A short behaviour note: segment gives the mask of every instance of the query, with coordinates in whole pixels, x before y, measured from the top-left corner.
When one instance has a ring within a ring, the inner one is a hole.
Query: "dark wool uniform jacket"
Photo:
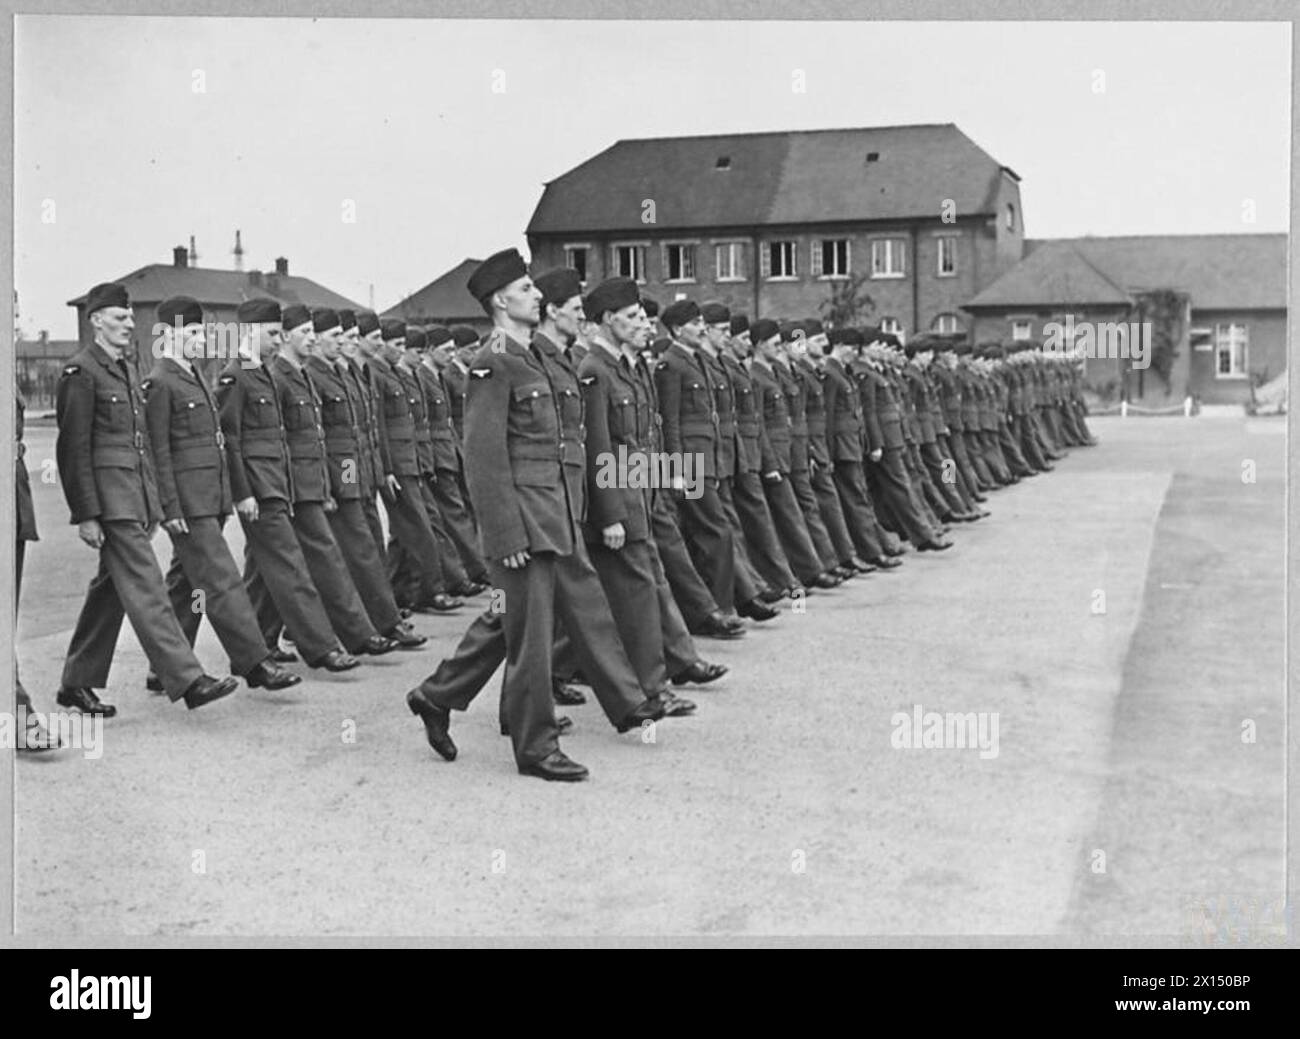
[[[28,471],[25,462],[26,447],[23,440],[25,409],[25,401],[15,385],[15,455],[16,507],[16,541],[32,541],[39,540]]]
[[[823,405],[827,427],[826,440],[831,462],[860,462],[864,459],[865,436],[861,398],[856,384],[838,361],[828,357],[822,370]]]
[[[147,427],[147,419],[137,373],[129,361],[125,362],[127,375],[98,344],[93,343],[76,354],[64,368],[56,392],[56,411],[59,430],[56,442],[56,460],[65,497],[74,525],[89,520],[132,520],[151,525],[162,518]]]
[[[792,370],[802,381],[808,437],[808,450],[810,460],[820,466],[829,465],[830,459],[827,441],[828,426],[824,395],[824,382],[826,378],[825,372],[805,358],[792,362]]]
[[[724,479],[730,478],[735,474],[738,449],[735,412],[736,406],[734,391],[730,375],[721,359],[710,355],[701,348],[698,355],[706,367],[711,382],[718,421],[717,476]]]
[[[292,476],[294,503],[323,503],[331,498],[329,469],[319,400],[303,369],[281,355],[275,358],[270,367],[272,379],[277,389],[289,453]]]
[[[710,378],[698,359],[699,351],[694,356],[675,341],[663,353],[655,371],[655,380],[662,423],[663,448],[666,452],[681,454],[693,453],[702,456],[705,478],[716,478],[718,474],[718,418]]]
[[[596,344],[578,367],[587,424],[587,444],[591,460],[587,480],[588,514],[584,530],[588,541],[599,541],[605,528],[617,523],[624,525],[627,541],[642,541],[650,537],[652,497],[651,488],[625,486],[628,473],[620,470],[615,486],[603,486],[599,476],[606,467],[601,464],[607,457],[618,461],[620,445],[624,448],[630,466],[637,456],[647,460],[645,474],[649,476],[648,456],[654,437],[653,405],[637,375],[623,358],[612,355],[602,344]]]
[[[465,403],[464,459],[466,480],[479,522],[483,554],[497,561],[524,550],[572,555],[577,544],[576,501],[565,477],[559,413],[544,365],[526,346],[499,329],[479,352],[470,368]]]
[[[770,448],[771,467],[765,461],[761,470],[765,473],[775,471],[787,476],[791,471],[791,444],[792,420],[789,411],[789,402],[776,373],[761,360],[755,359],[750,367],[749,372],[760,407],[764,435]]]
[[[791,453],[790,458],[791,472],[806,472],[809,467],[809,448],[804,389],[801,378],[785,364],[779,363],[772,366],[787,400],[790,422]]]
[[[423,362],[415,370],[418,382],[423,394],[436,470],[442,472],[458,473],[462,467],[457,435],[452,421],[450,398],[440,373]]]
[[[578,364],[545,335],[535,332],[532,341],[533,355],[540,360],[550,382],[560,415],[561,448],[565,479],[572,503],[574,517],[580,522],[584,521],[587,510],[586,477],[587,451],[587,431],[585,423],[585,406],[579,382]]]
[[[148,422],[161,506],[165,520],[228,516],[232,510],[229,464],[216,400],[199,369],[188,370],[171,358],[161,358],[142,385],[146,395]]]
[[[734,418],[736,431],[736,464],[733,474],[764,471],[769,473],[774,467],[774,461],[770,456],[770,444],[767,448],[769,457],[764,458],[763,451],[766,440],[764,436],[759,402],[749,371],[735,358],[724,355],[722,362],[731,383],[735,414]]]
[[[388,473],[400,477],[418,477],[421,473],[416,443],[415,417],[412,408],[412,396],[402,379],[392,366],[377,358],[372,358],[366,363],[379,403],[380,428],[386,451],[385,460]]]
[[[232,496],[236,503],[252,496],[258,501],[279,500],[293,502],[289,456],[277,392],[268,368],[263,365],[248,368],[239,360],[233,360],[219,376],[216,392],[229,467]]]
[[[363,490],[362,455],[370,453],[368,442],[363,449],[362,417],[358,414],[359,400],[355,388],[350,392],[346,381],[350,378],[321,357],[314,356],[305,361],[304,370],[319,400],[325,443],[331,495],[338,500],[360,500]]]

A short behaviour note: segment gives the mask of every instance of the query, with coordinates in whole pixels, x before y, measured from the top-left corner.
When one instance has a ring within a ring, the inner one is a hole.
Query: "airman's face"
[[[454,339],[447,339],[447,340],[431,348],[429,354],[432,358],[435,364],[440,367],[449,363],[455,354],[455,343]]]
[[[103,340],[111,346],[120,349],[129,345],[134,327],[133,312],[130,307],[103,307],[93,312],[89,319],[92,326]]]
[[[729,333],[729,321],[705,325],[705,336],[710,346],[716,351],[724,350]]]
[[[584,316],[582,300],[580,295],[575,295],[561,305],[552,306],[552,311],[555,323],[559,332],[570,340],[576,339],[579,333],[579,325]]]
[[[638,302],[615,311],[607,312],[605,328],[616,344],[635,348],[640,345],[641,333],[646,322],[643,309]]]
[[[330,363],[335,362],[339,356],[340,338],[340,328],[336,326],[317,334],[315,348],[318,355],[324,360]]]
[[[285,332],[285,341],[294,352],[294,356],[301,357],[308,354],[316,340],[316,336],[311,322],[306,322]]]
[[[359,349],[360,331],[354,326],[341,333],[338,341],[339,351],[343,357],[351,361],[356,359]]]
[[[771,364],[779,361],[781,354],[781,341],[779,333],[757,343],[756,350],[758,357]]]
[[[502,306],[506,315],[513,320],[529,326],[536,326],[540,320],[540,302],[543,294],[533,283],[530,277],[525,275],[499,290],[494,294]]]
[[[704,339],[706,325],[700,315],[678,328],[676,337],[679,341],[688,346],[694,348],[698,347]]]

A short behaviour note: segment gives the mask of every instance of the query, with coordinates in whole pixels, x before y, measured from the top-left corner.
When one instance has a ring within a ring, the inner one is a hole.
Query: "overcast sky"
[[[230,268],[235,228],[242,229],[246,269],[269,269],[280,254],[300,273],[365,304],[371,287],[381,310],[467,257],[518,244],[544,184],[622,137],[953,122],[991,155],[1020,174],[1025,226],[1030,237],[1287,230],[1290,141],[1290,29],[1286,24],[541,22],[17,16],[15,35],[15,269],[23,330],[73,339],[76,319],[66,302],[98,282],[171,257],[171,248],[196,236],[201,266]],[[795,69],[805,72],[806,92],[791,89]],[[355,223],[342,219],[346,199],[355,202]],[[1254,202],[1255,224],[1242,219],[1246,199]]]

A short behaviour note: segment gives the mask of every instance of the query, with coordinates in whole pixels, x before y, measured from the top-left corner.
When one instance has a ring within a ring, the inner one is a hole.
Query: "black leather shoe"
[[[308,662],[308,666],[315,669],[323,668],[334,673],[347,671],[360,666],[360,661],[342,649],[335,649],[319,660],[314,662]]]
[[[703,685],[714,681],[728,673],[729,669],[725,665],[697,660],[684,670],[673,676],[671,680],[673,684],[679,686],[688,684]]]
[[[762,622],[774,619],[779,612],[756,597],[748,602],[739,604],[736,609],[740,616],[758,622]]]
[[[268,659],[257,665],[244,676],[249,688],[266,688],[270,690],[278,690],[299,684],[302,680],[300,676],[280,667]]]
[[[553,699],[556,704],[564,706],[575,706],[585,704],[587,699],[584,693],[575,686],[556,678],[553,682]]]
[[[589,775],[587,768],[573,761],[558,748],[545,758],[537,762],[519,766],[519,772],[524,775],[534,776],[550,781],[572,782],[586,780]]]
[[[34,711],[29,709],[25,722],[24,732],[18,739],[15,750],[19,752],[36,753],[52,751],[62,747],[61,739],[57,732],[46,727]]]
[[[780,601],[785,598],[787,593],[785,589],[777,589],[767,588],[758,594],[757,598],[766,605],[772,605]]]
[[[386,638],[396,642],[401,649],[408,650],[418,649],[427,643],[427,637],[418,634],[404,624],[400,624],[381,634]]]
[[[369,637],[358,647],[351,651],[355,656],[367,655],[374,656],[381,656],[396,650],[400,643],[395,639],[376,634]]]
[[[881,556],[872,561],[876,569],[887,570],[897,568],[903,565],[902,560],[888,556]]]
[[[233,693],[238,687],[238,680],[232,677],[217,679],[207,675],[202,675],[187,688],[182,697],[188,709],[194,710]]]
[[[404,621],[410,618],[412,614],[412,610],[407,607],[399,607],[399,617]],[[286,662],[285,660],[280,662]]]
[[[942,551],[952,547],[953,542],[939,539],[924,541],[917,545],[917,551]]]
[[[145,686],[148,691],[156,694],[165,692],[163,685],[161,681],[156,674],[151,671],[147,674]]]
[[[269,658],[272,662],[280,665],[294,663],[300,659],[296,653],[278,646],[272,649]]]
[[[664,718],[664,704],[657,699],[647,699],[627,714],[620,722],[616,723],[616,730],[621,734],[633,729],[639,729],[645,721],[656,721]]]
[[[574,728],[574,724],[571,718],[565,715],[556,715],[557,730],[560,735],[564,735],[570,732]],[[500,724],[500,734],[503,736],[509,736],[509,729],[507,724],[503,720]]]
[[[827,572],[821,574],[812,582],[812,586],[819,589],[829,589],[837,587],[842,581]]]
[[[448,589],[448,595],[453,597],[470,598],[480,594],[485,588],[472,581],[467,581]]]
[[[447,761],[455,761],[458,751],[449,734],[449,723],[450,713],[448,709],[431,703],[418,688],[407,693],[406,701],[411,712],[421,718],[426,730],[426,738],[431,748]]]
[[[734,639],[743,636],[745,628],[735,626],[719,611],[715,611],[704,618],[692,633],[706,638],[727,639]]]
[[[115,706],[102,702],[90,687],[60,687],[56,697],[57,704],[62,707],[73,708],[84,714],[97,714],[107,718],[114,717],[118,711]]]
[[[692,701],[678,697],[670,691],[664,690],[657,695],[654,699],[662,706],[665,717],[678,717],[693,714],[696,710],[696,704]]]
[[[442,613],[455,611],[465,606],[463,601],[443,593],[439,593],[417,605],[415,610],[422,613]]]
[[[873,572],[878,568],[874,561],[865,561],[856,557],[854,557],[843,565],[847,567],[851,567],[856,573],[865,575]]]

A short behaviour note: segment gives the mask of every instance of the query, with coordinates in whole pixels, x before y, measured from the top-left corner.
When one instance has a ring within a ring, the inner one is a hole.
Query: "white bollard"
[[[1192,405],[1193,401],[1190,395],[1185,398],[1183,408],[1184,417],[1190,417],[1192,412]]]
[[[1120,416],[1125,418],[1127,417],[1128,409],[1128,404],[1127,400],[1121,400]]]

